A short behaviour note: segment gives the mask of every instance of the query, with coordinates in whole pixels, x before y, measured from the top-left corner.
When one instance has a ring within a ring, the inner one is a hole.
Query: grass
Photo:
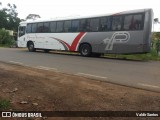
[[[10,107],[10,101],[8,100],[0,100],[0,110],[4,110]]]
[[[155,60],[160,61],[160,56],[158,56],[156,50],[154,50],[152,49],[150,53],[142,54],[132,54],[128,55],[116,54],[105,54],[105,57],[112,58],[122,59],[131,60],[145,60],[143,61],[148,60]]]
[[[0,44],[0,47],[10,47],[10,45],[2,44]]]

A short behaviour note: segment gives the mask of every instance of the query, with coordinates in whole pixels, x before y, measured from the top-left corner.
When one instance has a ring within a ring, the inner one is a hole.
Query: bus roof
[[[98,15],[90,16],[86,16],[80,17],[82,16],[72,17],[67,17],[57,18],[51,19],[47,19],[43,20],[45,19],[40,19],[36,20],[26,21],[20,22],[20,25],[26,25],[27,23],[31,23],[46,22],[57,21],[68,20],[72,20],[81,19],[90,18],[101,17],[106,16],[121,15],[126,14],[139,13],[150,10],[153,10],[150,8],[146,8],[148,9],[144,9],[130,10],[121,12],[109,14]]]

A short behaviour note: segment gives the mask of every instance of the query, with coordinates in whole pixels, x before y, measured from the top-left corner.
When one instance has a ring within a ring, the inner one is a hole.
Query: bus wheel
[[[28,44],[28,48],[29,52],[35,52],[36,48],[35,50],[33,42],[31,42]]]
[[[49,53],[50,51],[50,49],[44,49],[45,54],[46,53]]]
[[[80,46],[80,53],[81,55],[86,57],[91,56],[92,50],[90,45],[88,44],[84,44]]]

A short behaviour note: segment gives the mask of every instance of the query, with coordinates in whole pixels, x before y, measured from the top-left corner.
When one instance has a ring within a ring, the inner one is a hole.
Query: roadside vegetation
[[[14,38],[13,37],[9,35],[9,32],[2,29],[0,29],[0,47],[8,47],[14,44],[15,42]]]
[[[0,98],[0,110],[4,110],[9,108],[10,106],[10,101],[8,100],[1,100]]]
[[[15,44],[15,40],[13,40],[17,37],[16,36],[14,33],[17,33],[19,22],[20,24],[21,19],[19,17],[18,19],[17,6],[15,4],[11,4],[9,3],[6,5],[1,2],[0,3],[0,47],[9,47],[14,44]],[[14,35],[9,34],[9,31],[13,31],[13,34]]]
[[[160,56],[158,56],[158,54],[156,50],[157,49],[152,48],[150,53],[142,54],[132,54],[128,55],[114,54],[105,54],[105,57],[110,58],[124,59],[129,60],[141,60],[139,61],[143,60],[141,61],[145,60],[143,61],[150,60],[155,60],[160,61]]]

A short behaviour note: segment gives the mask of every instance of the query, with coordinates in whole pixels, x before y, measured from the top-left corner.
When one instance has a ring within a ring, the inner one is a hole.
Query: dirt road
[[[71,75],[66,74],[52,71],[48,71],[27,67],[19,66],[17,65],[0,62],[0,100],[5,99],[10,101],[11,106],[5,110],[21,110],[38,111],[36,110],[45,111],[104,111],[160,111],[160,93],[157,93],[138,89],[122,86],[112,84],[105,82],[87,79],[87,78]],[[47,120],[62,120],[64,119],[69,120],[74,118],[47,118]],[[84,119],[112,119],[110,118],[86,118]],[[83,120],[84,118],[76,118],[77,119]],[[117,120],[119,118],[113,118]],[[126,120],[128,118],[122,118]]]

